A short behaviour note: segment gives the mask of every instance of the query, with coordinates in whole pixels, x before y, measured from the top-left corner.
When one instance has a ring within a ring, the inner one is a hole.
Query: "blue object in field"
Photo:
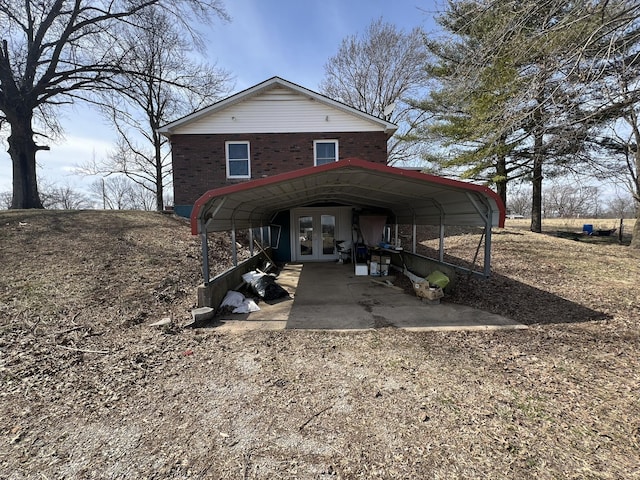
[[[587,234],[588,235],[592,235],[593,231],[593,225],[591,224],[584,224],[583,227],[583,232]]]

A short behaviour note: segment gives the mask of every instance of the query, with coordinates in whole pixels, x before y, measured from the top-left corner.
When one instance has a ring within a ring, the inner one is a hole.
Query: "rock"
[[[211,319],[214,317],[215,311],[212,307],[201,307],[200,308],[196,308],[191,311],[192,318],[193,324],[197,324]]]
[[[165,317],[160,320],[150,324],[150,326],[155,327],[161,327],[170,325],[172,322],[172,318],[170,317]]]

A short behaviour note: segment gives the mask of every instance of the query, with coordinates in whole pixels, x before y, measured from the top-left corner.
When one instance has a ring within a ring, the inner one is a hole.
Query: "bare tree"
[[[134,209],[139,210],[150,211],[155,210],[156,204],[156,197],[152,190],[141,185],[134,183],[133,187],[131,191],[131,202]]]
[[[320,86],[321,92],[330,97],[362,111],[399,125],[399,129],[388,144],[389,164],[409,160],[415,156],[414,148],[416,140],[414,132],[424,119],[424,112],[415,108],[412,101],[425,86],[426,74],[424,67],[427,61],[427,52],[423,39],[422,29],[416,28],[407,33],[379,19],[372,22],[362,36],[352,35],[343,40],[336,55],[330,58],[325,65],[325,76]]]
[[[132,204],[134,188],[130,180],[123,176],[119,175],[115,175],[96,180],[89,187],[90,192],[96,200],[97,204],[102,205],[102,209],[110,209],[121,210],[134,208],[134,204]]]
[[[9,127],[8,146],[13,168],[13,189],[12,208],[42,208],[36,175],[36,153],[50,147],[36,143],[60,128],[55,115],[56,107],[80,99],[89,99],[96,90],[118,87],[112,81],[115,75],[124,73],[120,61],[127,53],[120,50],[115,34],[122,24],[142,29],[146,27],[142,13],[149,10],[165,10],[175,16],[184,30],[194,33],[194,40],[199,39],[186,20],[196,18],[201,22],[210,20],[212,15],[226,16],[219,0],[79,0],[73,2],[61,0],[44,1],[36,0],[5,0],[0,3],[0,29],[3,37],[0,52],[0,123]]]
[[[68,185],[57,185],[44,183],[42,186],[41,196],[43,207],[48,209],[71,210],[87,209],[93,206],[85,194]]]
[[[509,213],[511,214],[520,215],[524,217],[528,215],[531,210],[531,194],[530,189],[520,188],[511,189],[508,195],[508,200],[506,205]]]
[[[89,190],[97,205],[101,205],[103,209],[118,210],[141,210],[150,211],[156,209],[156,195],[152,188],[140,184],[131,180],[127,176],[121,175],[111,175],[97,180],[92,183]],[[171,201],[171,196],[167,200]]]
[[[0,192],[0,209],[8,209],[11,207],[12,197],[12,193],[9,191],[5,192]]]
[[[544,214],[547,217],[571,218],[590,217],[597,217],[599,208],[598,197],[598,188],[590,185],[584,186],[573,183],[554,182],[550,186],[546,188],[543,200]]]
[[[636,216],[636,203],[633,197],[629,194],[622,194],[618,193],[607,201],[607,211],[608,215],[614,218],[620,218],[622,219]]]
[[[143,14],[147,27],[143,30],[126,28],[118,35],[125,55],[121,62],[127,72],[113,78],[119,84],[117,90],[103,92],[101,96],[101,110],[118,133],[116,148],[106,161],[85,165],[82,169],[91,174],[123,174],[140,187],[147,189],[156,196],[156,210],[161,211],[164,206],[164,189],[171,177],[171,162],[167,138],[156,132],[160,126],[216,100],[230,91],[230,74],[212,65],[195,63],[190,58],[191,44],[176,26],[176,20],[162,12],[148,11]]]
[[[630,193],[635,202],[637,216],[630,246],[640,250],[640,73],[640,19],[629,29],[632,34],[611,44],[608,55],[598,63],[600,75],[593,88],[600,101],[598,113],[605,117],[608,121],[604,126],[598,125],[592,129],[592,141],[597,153],[587,165],[597,174],[608,179],[613,179]]]

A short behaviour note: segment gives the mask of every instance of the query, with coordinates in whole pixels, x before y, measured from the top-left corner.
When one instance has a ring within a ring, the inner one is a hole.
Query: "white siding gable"
[[[173,130],[172,134],[220,134],[243,133],[285,133],[318,132],[384,131],[384,125],[323,103],[311,97],[284,87],[277,85],[275,87],[205,116]]]

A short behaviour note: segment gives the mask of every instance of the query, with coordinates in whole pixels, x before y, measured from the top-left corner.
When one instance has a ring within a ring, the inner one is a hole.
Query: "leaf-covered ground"
[[[182,329],[195,300],[195,289],[200,277],[199,245],[185,222],[160,214],[120,212],[0,212],[0,479],[113,478],[364,478],[588,478],[599,479],[640,478],[640,255],[615,244],[591,244],[510,228],[494,231],[493,277],[487,281],[463,277],[448,299],[506,315],[530,326],[526,331],[415,333],[388,328],[354,333],[291,331],[220,333],[214,328]],[[461,233],[447,239],[449,255],[472,258],[478,237]],[[221,236],[211,239],[215,272],[227,269],[228,238]],[[171,314],[176,321],[165,329],[149,328],[149,323]],[[422,232],[421,251],[435,248],[428,232]]]

